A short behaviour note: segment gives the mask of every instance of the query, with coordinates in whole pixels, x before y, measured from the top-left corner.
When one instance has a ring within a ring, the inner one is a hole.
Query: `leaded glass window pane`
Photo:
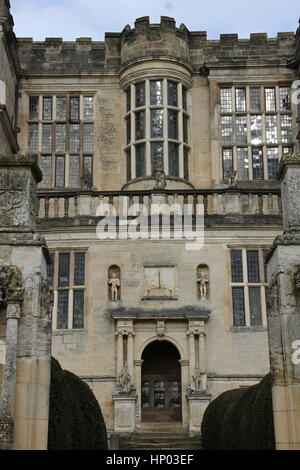
[[[66,125],[64,124],[56,124],[56,151],[59,152],[65,152],[66,146]]]
[[[168,81],[167,83],[168,93],[168,105],[171,106],[177,106],[178,104],[178,98],[177,83],[172,81]]]
[[[94,127],[93,124],[83,124],[83,152],[84,152],[88,153],[93,152],[93,131]]]
[[[127,116],[125,121],[126,125],[126,142],[128,145],[131,141],[131,116]]]
[[[144,139],[145,137],[145,111],[135,112],[136,130],[136,140]]]
[[[164,168],[163,155],[163,142],[152,142],[151,145],[151,159],[152,173],[159,169],[163,169]]]
[[[261,92],[259,87],[252,87],[254,88],[250,88],[250,111],[253,112],[261,112]]]
[[[74,329],[83,328],[84,326],[84,292],[83,290],[79,290],[75,289],[73,293],[73,327]]]
[[[72,187],[79,187],[80,185],[79,179],[80,169],[80,159],[79,155],[70,155],[69,158],[69,186]]]
[[[70,119],[73,120],[79,120],[80,116],[80,101],[78,96],[74,96],[70,98]]]
[[[263,250],[264,266],[264,282],[267,283],[268,281],[267,267],[267,263],[266,258],[269,252],[269,251],[270,250],[267,249]]]
[[[156,409],[160,409],[165,408],[165,382],[163,381],[155,381],[154,384],[154,408]]]
[[[168,144],[169,162],[169,175],[171,176],[178,177],[179,175],[179,145],[175,143],[170,143]]]
[[[258,326],[262,324],[261,300],[260,288],[261,287],[249,287],[249,295],[250,317],[250,322],[252,326]]]
[[[87,96],[83,97],[83,119],[87,121],[89,121],[93,120],[94,116],[94,98],[92,97],[85,97]]]
[[[43,124],[42,127],[42,152],[52,153],[52,124]]]
[[[244,288],[242,287],[234,287],[232,288],[233,310],[233,322],[235,326],[244,326],[245,324],[245,314],[244,293]]]
[[[189,153],[188,149],[184,148],[184,178],[185,180],[189,180]]]
[[[182,106],[185,111],[187,111],[187,95],[188,91],[186,87],[183,86],[182,89]]]
[[[243,275],[242,256],[242,251],[240,250],[231,250],[231,278],[232,282],[243,282]]]
[[[263,153],[262,148],[258,147],[253,147],[252,150],[252,158],[253,176],[253,180],[260,180],[264,179],[264,174],[263,157]]]
[[[55,186],[58,187],[64,187],[65,185],[65,157],[63,156],[56,156],[55,178]]]
[[[180,408],[181,406],[181,402],[180,397],[181,399],[180,387],[180,383],[177,381],[170,381],[168,382],[169,388],[169,407],[172,409]]]
[[[279,163],[278,147],[273,147],[275,148],[267,148],[268,169],[268,175],[269,179],[271,179],[275,180],[277,175]]]
[[[141,177],[146,175],[146,148],[145,144],[140,144],[135,146],[136,152],[136,178]]]
[[[75,253],[74,272],[74,285],[77,286],[84,286],[85,284],[85,253],[83,252],[77,253]]]
[[[183,115],[183,141],[186,143],[188,143],[188,117],[185,115]]]
[[[227,178],[228,172],[232,169],[233,165],[233,153],[232,148],[226,148],[222,150],[223,170],[223,179],[226,180]]]
[[[237,112],[241,112],[246,111],[246,92],[245,88],[236,88],[235,91],[236,109]]]
[[[232,99],[231,88],[222,88],[221,87],[220,92],[221,112],[232,112]]]
[[[152,138],[159,137],[163,137],[163,109],[156,109],[150,111],[151,119],[151,136]]]
[[[52,97],[43,97],[43,120],[52,120]]]
[[[65,121],[66,119],[66,111],[67,101],[65,96],[57,96],[56,99],[56,119],[61,121]]]
[[[275,88],[265,88],[265,97],[266,111],[275,111],[276,109],[275,90]]]
[[[38,124],[29,124],[28,129],[28,148],[29,152],[37,153],[38,151]]]
[[[58,282],[58,286],[61,287],[65,287],[69,286],[69,276],[70,258],[70,254],[68,253],[59,253],[59,265]]]
[[[42,183],[41,181],[40,186],[43,188],[49,188],[51,185],[52,164],[52,156],[50,155],[43,155],[41,158],[41,169],[43,176]]]
[[[246,116],[237,116],[236,119],[236,140],[238,145],[247,144],[247,120]]]
[[[131,166],[131,149],[127,149],[126,152],[126,181],[128,181],[132,179]]]
[[[140,82],[135,85],[136,97],[136,107],[144,106],[145,104],[145,82]]]
[[[168,113],[168,137],[172,139],[178,139],[178,113],[177,111],[169,110]]]
[[[47,277],[48,285],[49,287],[53,287],[53,283],[54,279],[53,274],[54,276],[54,253],[50,253],[51,263],[49,264],[47,264]]]
[[[280,102],[280,111],[290,111],[291,109],[291,91],[290,87],[281,87],[279,88]]]
[[[262,141],[262,116],[260,115],[252,115],[251,117],[250,115],[251,123],[251,144],[260,144]]]
[[[289,143],[293,141],[292,122],[292,117],[289,115],[282,115],[281,118],[281,139],[283,143]]]
[[[283,147],[283,154],[292,154],[294,149],[292,148],[294,147]]]
[[[80,150],[80,125],[78,124],[70,124],[70,148],[69,148],[71,152],[79,152]]]
[[[142,408],[145,409],[150,408],[150,382],[148,381],[143,381],[142,383],[141,394],[141,398]]]
[[[89,174],[91,177],[91,182],[93,178],[93,156],[91,155],[85,155],[83,158],[84,174]]]
[[[126,92],[126,110],[127,112],[130,111],[131,107],[131,87],[129,86],[126,91],[125,94]]]
[[[278,142],[277,133],[277,116],[269,115],[267,115],[266,118],[266,140],[267,144],[271,144],[276,143]]]
[[[37,96],[32,96],[30,97],[29,98],[29,120],[38,120],[39,112],[39,97]]]
[[[257,250],[252,251],[248,250],[247,253],[247,260],[248,278],[248,282],[251,283],[256,283],[260,282],[259,267],[259,254]]]
[[[248,154],[248,149],[246,148],[237,148],[237,179],[240,180],[247,180],[249,179],[249,175],[248,171],[249,169]]]
[[[57,320],[57,328],[60,329],[67,329],[68,327],[68,309],[69,291],[67,290],[61,290],[63,291],[58,291],[58,299]]]
[[[232,143],[232,131],[233,133],[232,124],[232,117],[230,116],[222,116],[221,119],[221,127],[222,143],[225,145],[231,145]]]
[[[163,105],[163,81],[161,80],[158,80],[154,81],[150,81],[150,105]]]

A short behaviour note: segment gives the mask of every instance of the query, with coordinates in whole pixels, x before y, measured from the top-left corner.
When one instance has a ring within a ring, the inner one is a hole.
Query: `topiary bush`
[[[62,370],[57,360],[53,358],[51,360],[51,375],[50,398],[48,441],[48,450],[103,450],[107,449],[107,435],[104,420],[98,403],[92,391],[88,385],[76,375],[68,371]]]
[[[235,389],[223,393],[210,403],[204,414],[201,429],[201,434],[202,448],[205,450],[275,450],[275,444],[271,389],[271,374],[268,374],[261,382],[246,389]]]

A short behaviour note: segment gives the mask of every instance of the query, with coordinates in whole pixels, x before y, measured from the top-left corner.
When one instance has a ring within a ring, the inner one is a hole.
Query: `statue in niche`
[[[209,282],[208,277],[208,273],[204,271],[200,271],[198,275],[197,283],[199,284],[199,289],[200,299],[203,300],[207,300],[208,297],[207,292],[207,287]]]
[[[108,280],[108,284],[112,287],[110,287],[111,293],[111,300],[114,301],[118,301],[119,299],[119,294],[118,289],[120,288],[121,284],[120,278],[118,276],[116,272],[113,272],[111,276]]]
[[[121,391],[125,393],[129,393],[130,392],[131,382],[131,378],[128,367],[127,363],[126,363],[120,373],[118,374],[117,381],[121,388]]]

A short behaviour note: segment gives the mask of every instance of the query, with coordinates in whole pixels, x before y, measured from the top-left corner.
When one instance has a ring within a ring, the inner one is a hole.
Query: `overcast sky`
[[[218,39],[221,33],[238,33],[240,37],[249,37],[250,32],[267,32],[269,36],[275,36],[277,32],[288,31],[296,31],[298,24],[298,19],[300,15],[299,0],[287,0],[283,1],[275,0],[10,0],[15,23],[15,32],[18,37],[32,37],[36,40],[42,40],[46,37],[61,37],[65,40],[73,40],[79,37],[91,37],[95,40],[104,40],[104,32],[120,32],[127,23],[133,27],[135,19],[142,16],[149,16],[152,23],[160,22],[160,16],[170,16],[175,18],[178,27],[182,22],[192,31],[207,31],[209,39]]]

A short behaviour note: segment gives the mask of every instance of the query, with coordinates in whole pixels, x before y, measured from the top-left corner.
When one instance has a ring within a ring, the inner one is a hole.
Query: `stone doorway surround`
[[[167,341],[175,346],[179,353],[180,357],[179,361],[181,369],[181,386],[182,428],[187,430],[190,434],[199,433],[203,414],[211,398],[207,391],[206,350],[206,323],[210,316],[210,311],[202,309],[149,311],[141,310],[116,310],[110,312],[115,324],[116,352],[116,365],[117,385],[113,394],[114,406],[114,432],[131,432],[142,429],[146,423],[142,423],[141,394],[142,368],[143,361],[142,356],[146,347],[154,341]],[[126,400],[126,408],[120,404]]]

